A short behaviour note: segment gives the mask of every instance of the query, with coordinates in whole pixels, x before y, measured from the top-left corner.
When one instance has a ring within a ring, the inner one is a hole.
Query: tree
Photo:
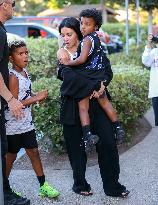
[[[16,6],[15,15],[19,16],[20,15],[35,15],[43,10],[47,8],[46,5],[45,1],[43,0],[17,0],[16,2]]]
[[[64,6],[64,5],[73,4],[92,4],[99,3],[99,0],[46,0],[44,1],[48,2],[48,6],[52,8],[60,8]]]
[[[158,8],[158,0],[140,0],[140,6],[145,10],[148,12],[148,33],[151,33],[152,31],[152,15],[153,9]],[[132,0],[133,4],[135,2]]]

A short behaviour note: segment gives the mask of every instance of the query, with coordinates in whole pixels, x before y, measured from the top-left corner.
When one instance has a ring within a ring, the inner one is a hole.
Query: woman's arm
[[[42,91],[38,93],[32,97],[29,97],[31,98],[24,100],[19,101],[25,106],[31,105],[44,100],[46,97],[47,99],[48,91]],[[10,91],[14,97],[14,98],[18,99],[19,89],[19,82],[16,76],[12,74],[9,77],[9,87]]]
[[[64,62],[64,65],[73,66],[77,66],[86,62],[91,48],[92,47],[92,43],[90,39],[88,37],[84,39],[83,42],[83,46],[79,57],[74,60],[71,60],[67,62]]]

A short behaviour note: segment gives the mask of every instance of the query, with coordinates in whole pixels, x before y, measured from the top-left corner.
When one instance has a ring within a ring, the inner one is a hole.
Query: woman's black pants
[[[119,178],[120,169],[119,164],[119,158],[113,130],[111,123],[104,113],[102,112],[95,116],[95,120],[91,120],[92,129],[93,133],[96,133],[99,137],[99,141],[97,145],[98,161],[105,194],[114,196],[117,195],[123,191],[126,188],[118,182]],[[86,166],[87,159],[82,139],[82,131],[81,126],[79,121],[76,125],[63,125],[64,138],[65,138],[68,155],[73,172],[73,177],[74,181],[73,190],[77,192],[88,190],[90,190],[90,186],[87,182],[85,178]]]

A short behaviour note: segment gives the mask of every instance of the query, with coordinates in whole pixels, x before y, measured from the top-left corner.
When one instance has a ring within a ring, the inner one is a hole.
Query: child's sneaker
[[[12,189],[12,193],[13,192],[18,196],[22,197],[22,193],[20,192],[18,192],[14,189]]]
[[[123,126],[117,126],[115,130],[116,134],[116,137],[117,145],[121,145],[124,141],[125,137],[125,132],[122,127]]]
[[[96,135],[94,135],[90,132],[88,132],[86,136],[83,138],[85,147],[85,149],[87,153],[91,151],[93,147],[94,146],[98,143],[99,139],[100,138]]]
[[[40,187],[39,191],[39,195],[42,197],[54,198],[59,196],[60,194],[56,189],[48,184],[48,182],[45,182],[43,186]]]

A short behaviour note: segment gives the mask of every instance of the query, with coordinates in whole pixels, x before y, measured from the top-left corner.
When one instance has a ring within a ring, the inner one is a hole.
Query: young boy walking
[[[55,188],[51,186],[45,181],[45,177],[41,161],[39,154],[34,124],[32,119],[31,108],[31,104],[39,103],[47,98],[48,92],[47,90],[39,92],[35,95],[32,94],[31,89],[31,81],[28,73],[25,67],[27,66],[28,62],[28,50],[26,44],[23,40],[17,40],[9,43],[9,59],[13,67],[10,69],[9,84],[9,88],[13,96],[20,101],[21,101],[24,106],[24,117],[18,120],[13,116],[8,107],[5,111],[6,125],[6,131],[8,142],[8,150],[6,164],[6,177],[10,178],[9,177],[14,161],[16,160],[17,154],[21,148],[24,148],[27,154],[31,161],[32,165],[37,177],[40,186],[39,191],[39,195],[52,198],[59,196],[59,192]]]

